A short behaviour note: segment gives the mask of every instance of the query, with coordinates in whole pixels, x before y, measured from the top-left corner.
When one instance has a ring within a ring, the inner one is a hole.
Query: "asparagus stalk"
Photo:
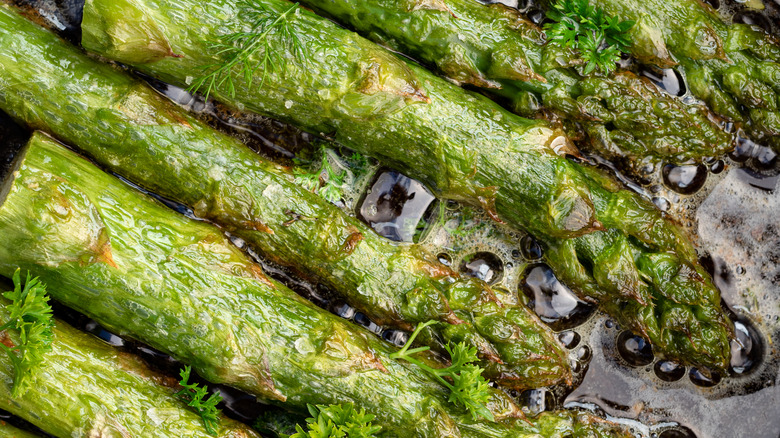
[[[776,149],[780,148],[780,42],[774,37],[751,26],[737,23],[726,25],[708,3],[694,0],[646,1],[631,0],[625,1],[597,0],[592,3],[603,8],[609,14],[627,19],[636,19],[637,23],[630,32],[633,38],[632,53],[641,61],[665,67],[676,66],[685,73],[692,94],[707,102],[714,111],[742,124],[745,131],[755,139]]]
[[[576,120],[588,134],[590,147],[609,157],[627,157],[634,161],[650,156],[681,162],[686,160],[721,155],[732,147],[732,139],[718,125],[705,105],[685,104],[679,99],[658,91],[650,82],[629,72],[616,73],[609,76],[595,75],[580,76],[573,66],[580,62],[570,51],[555,43],[546,44],[543,32],[515,10],[498,3],[485,6],[473,0],[449,0],[440,2],[376,0],[363,1],[345,0],[304,0],[303,4],[332,17],[374,40],[436,67],[445,76],[457,82],[478,86],[512,100],[516,112],[525,116],[543,116]],[[571,133],[581,128],[572,127]]]
[[[27,431],[22,430],[15,427],[1,420],[0,421],[0,438],[40,438],[40,435]]]
[[[435,328],[445,341],[466,341],[479,348],[487,376],[507,386],[519,388],[540,387],[572,380],[567,355],[549,330],[523,305],[503,305],[483,281],[462,277],[417,247],[396,245],[377,235],[365,224],[344,214],[340,209],[295,184],[290,171],[262,159],[238,141],[209,128],[143,84],[110,67],[90,59],[74,47],[20,17],[7,8],[0,8],[0,81],[15,86],[0,90],[0,107],[23,123],[52,131],[61,138],[76,145],[102,165],[152,191],[192,207],[198,216],[214,221],[261,250],[269,258],[324,283],[378,323],[409,330],[422,321],[435,320],[443,322]]]
[[[540,122],[529,121],[507,112],[490,100],[457,87],[310,12],[296,8],[291,16],[289,3],[282,0],[255,0],[255,15],[226,0],[194,1],[127,0],[120,2],[89,0],[85,6],[83,28],[85,47],[173,83],[191,84],[200,71],[217,80],[207,90],[225,102],[293,123],[313,133],[326,133],[346,146],[376,158],[428,184],[439,197],[483,206],[494,218],[528,230],[547,243],[547,260],[562,280],[593,301],[599,302],[620,322],[651,340],[658,354],[688,363],[724,370],[728,367],[733,326],[721,310],[719,293],[697,260],[695,250],[682,231],[648,202],[627,191],[604,174],[566,159],[563,155],[573,153],[565,136]],[[217,70],[236,64],[234,56],[228,60],[212,44],[271,21],[285,23],[285,32],[254,34],[255,51],[236,47],[249,69],[230,81]],[[175,54],[150,60],[138,54],[150,52],[134,43],[153,35],[143,30],[128,29],[123,19],[132,10],[143,11],[144,27],[156,29]],[[263,59],[276,60],[260,72]]]
[[[53,350],[45,354],[43,362],[35,369],[30,390],[20,397],[13,397],[10,383],[13,375],[11,363],[7,357],[0,358],[0,407],[30,422],[46,432],[60,437],[83,436],[129,436],[162,437],[180,436],[208,438],[212,436],[236,438],[260,437],[247,426],[223,417],[216,435],[207,434],[200,416],[174,397],[175,388],[163,386],[165,379],[148,369],[140,359],[116,349],[61,322],[55,322],[54,331]],[[16,343],[19,339],[2,331],[4,342]],[[4,309],[0,314],[0,321],[7,322],[9,315]]]
[[[52,297],[88,315],[118,335],[134,337],[190,365],[207,380],[236,387],[292,409],[303,411],[307,403],[324,405],[350,403],[377,416],[375,423],[400,436],[530,436],[554,424],[554,436],[623,435],[589,416],[573,412],[551,413],[531,422],[518,418],[519,410],[502,391],[490,388],[488,406],[497,423],[478,422],[463,410],[447,403],[448,391],[414,366],[390,359],[391,347],[305,300],[282,285],[270,279],[214,226],[186,218],[152,201],[41,134],[34,135],[0,209],[0,232],[6,239],[0,250],[0,274],[8,275],[17,265],[56,287],[49,291]]]

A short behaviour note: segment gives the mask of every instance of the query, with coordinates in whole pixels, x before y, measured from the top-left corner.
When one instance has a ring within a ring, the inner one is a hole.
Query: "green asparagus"
[[[1,420],[0,421],[0,438],[39,438],[42,436],[37,434],[27,431],[19,429]]]
[[[0,275],[10,275],[18,266],[56,287],[49,290],[53,298],[93,318],[112,332],[137,339],[186,363],[207,380],[234,386],[272,402],[303,412],[307,404],[325,405],[349,403],[376,416],[376,424],[398,436],[529,437],[538,432],[548,436],[624,436],[622,432],[585,414],[573,412],[550,413],[528,422],[504,392],[491,388],[487,407],[498,422],[475,422],[465,410],[447,403],[448,390],[412,365],[391,359],[392,347],[305,300],[270,278],[214,226],[187,218],[155,202],[39,133],[35,135],[23,155],[0,209],[0,230],[6,241],[0,249]]]
[[[695,0],[651,1],[627,0],[597,0],[592,3],[603,8],[609,14],[626,19],[635,19],[637,23],[630,32],[633,39],[632,52],[640,61],[664,67],[677,67],[685,74],[689,88],[694,95],[707,102],[714,111],[741,124],[747,133],[756,140],[776,149],[780,148],[780,42],[774,37],[749,25],[737,23],[726,25],[708,3]]]
[[[41,435],[14,427],[4,421],[0,420],[0,438],[40,438]]]
[[[74,47],[15,14],[10,8],[0,8],[0,107],[21,122],[47,130],[82,149],[102,165],[152,191],[192,207],[198,216],[216,222],[254,246],[275,262],[296,268],[303,275],[326,284],[349,303],[378,323],[410,330],[418,323],[433,319],[447,323],[436,326],[445,343],[465,341],[478,348],[489,377],[507,386],[518,388],[540,387],[572,380],[567,355],[549,330],[522,305],[503,305],[484,282],[471,278],[463,278],[417,247],[397,245],[382,238],[361,222],[344,214],[340,209],[294,183],[295,176],[288,170],[264,160],[238,141],[207,126],[138,81],[110,67],[90,59]]]
[[[529,117],[565,118],[577,121],[588,135],[591,147],[609,158],[626,157],[634,161],[650,156],[678,162],[723,154],[732,147],[731,135],[722,130],[704,105],[686,103],[660,91],[648,81],[626,71],[607,76],[594,74],[582,76],[572,67],[583,62],[557,42],[545,43],[543,32],[518,12],[499,3],[484,6],[473,0],[446,0],[432,3],[424,0],[395,1],[391,0],[304,0],[303,4],[332,17],[374,40],[435,66],[443,74],[454,81],[478,86],[510,99],[517,113]],[[582,129],[573,125],[567,132],[571,137]]]
[[[53,328],[54,338],[51,351],[45,353],[42,364],[29,376],[33,383],[27,394],[17,397],[12,394],[13,363],[6,358],[0,358],[0,407],[30,422],[46,432],[60,437],[83,436],[117,437],[124,436],[164,437],[181,436],[206,438],[212,436],[239,438],[240,437],[260,437],[248,427],[222,417],[214,434],[207,433],[199,416],[173,397],[174,389],[161,385],[166,380],[149,370],[139,359],[110,346],[61,322],[56,322]],[[15,345],[20,341],[17,335],[3,330],[0,335],[4,344]],[[0,322],[8,322],[10,314],[5,310],[0,310]],[[5,305],[10,301],[0,298],[0,304]]]
[[[720,308],[720,294],[698,261],[693,247],[680,228],[664,217],[650,203],[623,189],[605,174],[566,159],[563,155],[573,152],[565,135],[541,122],[522,119],[480,95],[470,93],[303,9],[285,17],[299,45],[286,45],[284,33],[252,34],[251,29],[263,25],[231,1],[87,0],[82,28],[84,47],[172,83],[191,84],[198,74],[215,75],[214,66],[226,61],[212,42],[238,35],[249,35],[240,43],[250,68],[266,57],[261,41],[270,38],[278,65],[249,77],[236,70],[228,88],[225,74],[215,76],[212,95],[235,106],[287,121],[314,133],[320,133],[426,183],[439,197],[483,206],[492,217],[531,232],[547,244],[547,260],[561,279],[592,301],[598,301],[627,328],[650,339],[659,355],[724,371],[728,367],[733,326]],[[129,10],[142,11],[145,27],[157,29],[176,55],[147,60],[137,43],[152,34],[128,28],[124,19]],[[285,0],[254,0],[249,7],[267,12],[266,21],[291,9]]]

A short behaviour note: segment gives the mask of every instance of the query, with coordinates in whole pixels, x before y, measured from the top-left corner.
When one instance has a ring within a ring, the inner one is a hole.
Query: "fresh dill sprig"
[[[478,361],[476,347],[470,347],[461,342],[454,345],[448,343],[445,347],[451,358],[451,363],[449,367],[439,369],[431,367],[411,355],[429,350],[427,346],[410,349],[415,337],[425,328],[438,322],[429,321],[418,325],[402,349],[390,355],[391,359],[401,359],[416,365],[431,375],[450,390],[449,401],[457,405],[462,404],[472,415],[475,420],[480,416],[491,421],[495,421],[493,414],[486,406],[490,396],[490,388],[487,381],[482,375],[483,369],[472,363]]]
[[[591,6],[587,0],[559,0],[548,10],[547,17],[554,21],[543,26],[549,40],[560,42],[563,46],[572,48],[578,51],[582,60],[586,62],[583,72],[586,76],[598,68],[604,73],[608,74],[615,69],[615,63],[620,60],[621,53],[628,53],[631,42],[627,31],[636,23],[631,20],[621,21],[618,17],[607,17],[602,8]]]
[[[329,406],[317,405],[318,406],[308,405],[308,409],[312,417],[306,419],[307,429],[305,430],[300,425],[296,425],[296,433],[288,438],[339,438],[343,437],[358,438],[368,438],[375,437],[382,427],[372,425],[371,421],[376,417],[372,414],[367,414],[364,409],[357,411],[352,404],[337,404]]]
[[[343,194],[342,190],[345,184],[345,179],[348,171],[344,170],[337,172],[331,165],[326,147],[321,147],[321,167],[310,171],[298,166],[293,170],[296,183],[300,184],[305,188],[310,191],[318,194],[330,202],[335,203],[342,199]]]
[[[208,386],[200,386],[197,382],[188,383],[191,372],[191,366],[187,366],[180,371],[181,381],[178,383],[184,388],[176,393],[176,396],[199,414],[204,424],[204,429],[210,434],[216,436],[218,431],[221,411],[215,406],[222,401],[222,397],[216,393],[212,394],[208,399],[203,400],[208,393]]]
[[[12,396],[18,397],[24,394],[30,386],[29,379],[35,367],[43,361],[43,355],[52,349],[51,345],[53,337],[52,328],[54,324],[52,317],[52,307],[48,304],[49,298],[46,294],[46,285],[40,282],[38,278],[30,278],[29,271],[23,289],[21,286],[20,271],[18,268],[13,275],[14,290],[3,293],[4,297],[13,302],[5,307],[10,314],[9,321],[0,327],[0,331],[12,329],[19,331],[20,344],[12,348],[0,342],[0,346],[6,352],[13,364],[14,374]]]
[[[281,13],[270,8],[258,0],[246,0],[240,3],[241,19],[252,23],[250,30],[226,35],[221,41],[211,45],[211,49],[216,51],[215,55],[223,58],[223,62],[211,64],[203,68],[208,72],[195,80],[187,90],[193,93],[205,88],[204,98],[208,99],[209,95],[217,89],[222,88],[233,98],[236,92],[234,74],[239,73],[246,84],[250,84],[255,73],[259,70],[262,75],[258,88],[262,87],[271,72],[277,71],[280,67],[285,65],[284,52],[292,53],[296,59],[306,60],[303,54],[303,44],[291,24],[291,19],[297,12],[300,4],[296,3]],[[254,56],[259,53],[259,57],[255,60]]]

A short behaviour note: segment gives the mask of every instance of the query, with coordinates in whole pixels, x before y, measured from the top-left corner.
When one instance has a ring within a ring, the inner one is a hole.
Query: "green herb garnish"
[[[368,166],[368,159],[363,155],[357,152],[353,152],[351,156],[348,159],[350,165],[360,171],[365,170]]]
[[[586,64],[582,73],[589,74],[597,68],[606,74],[615,69],[615,63],[620,60],[621,53],[628,53],[628,49],[631,44],[627,31],[636,23],[631,20],[622,21],[618,18],[606,16],[603,9],[589,5],[588,0],[559,0],[547,11],[547,17],[554,21],[543,26],[549,40],[559,42],[566,47],[572,48],[578,51],[580,56]]]
[[[472,363],[478,361],[476,347],[470,347],[461,342],[453,346],[449,343],[445,347],[451,358],[451,366],[442,369],[433,368],[416,359],[412,355],[429,350],[428,346],[409,349],[415,338],[424,328],[437,323],[436,321],[430,321],[418,325],[402,349],[390,355],[391,359],[402,359],[416,365],[434,377],[450,390],[449,401],[457,405],[462,404],[472,415],[475,420],[480,416],[491,421],[495,421],[493,414],[486,405],[490,397],[490,388],[487,381],[482,375],[483,369]]]
[[[52,349],[51,345],[53,337],[52,328],[54,324],[52,317],[52,307],[48,304],[49,298],[46,294],[46,285],[40,282],[37,277],[31,279],[29,272],[23,289],[21,285],[20,272],[18,268],[13,275],[14,290],[3,293],[4,297],[13,302],[5,307],[10,314],[10,320],[0,327],[0,331],[12,329],[18,331],[20,342],[14,348],[0,342],[0,346],[5,351],[13,363],[14,373],[12,396],[18,397],[24,394],[29,387],[29,378],[34,368],[43,361],[43,355]]]
[[[198,413],[202,419],[206,432],[216,437],[219,426],[221,411],[215,406],[222,401],[222,397],[216,393],[212,394],[208,399],[204,399],[208,393],[208,386],[201,386],[197,383],[188,383],[191,372],[191,366],[187,366],[180,372],[181,380],[179,384],[184,388],[175,394],[178,398],[186,403]]]
[[[318,194],[330,202],[335,203],[342,199],[343,194],[342,190],[345,184],[346,170],[338,172],[333,168],[328,157],[327,148],[323,147],[321,150],[322,157],[321,162],[321,167],[309,171],[301,167],[294,168],[295,181],[308,190]]]
[[[245,32],[238,32],[227,35],[221,41],[211,45],[211,49],[216,51],[216,55],[224,58],[224,62],[211,64],[203,68],[209,73],[195,80],[187,90],[194,93],[205,87],[204,95],[206,100],[215,89],[225,87],[230,97],[235,97],[235,84],[233,74],[239,72],[246,84],[250,84],[255,73],[259,70],[263,73],[258,87],[262,87],[270,73],[275,71],[286,62],[281,50],[289,51],[298,59],[303,59],[303,46],[298,35],[291,27],[291,19],[297,12],[299,4],[297,3],[280,13],[269,8],[258,0],[247,0],[239,3],[243,21],[252,22],[250,30]],[[251,60],[256,53],[260,53],[258,60]]]
[[[329,406],[317,405],[308,405],[308,409],[312,417],[306,420],[307,430],[303,429],[300,425],[296,425],[296,433],[288,438],[339,438],[343,437],[356,438],[368,438],[373,437],[381,430],[381,426],[375,426],[370,423],[375,417],[370,414],[366,414],[364,409],[357,411],[352,404],[338,404]]]
[[[327,175],[324,185],[319,189],[319,194],[328,201],[334,203],[340,200],[342,196],[342,188],[344,185],[344,179],[346,175],[346,171],[336,172],[332,167],[327,157],[323,157],[323,167]]]

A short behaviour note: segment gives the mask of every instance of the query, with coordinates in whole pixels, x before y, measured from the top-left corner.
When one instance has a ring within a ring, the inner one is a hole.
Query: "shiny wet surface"
[[[780,432],[780,396],[777,352],[765,346],[776,345],[780,331],[780,203],[777,153],[748,141],[741,141],[731,157],[701,166],[656,166],[648,173],[647,182],[626,184],[651,199],[695,234],[702,255],[706,256],[726,303],[744,323],[738,346],[733,344],[732,376],[713,377],[655,356],[650,347],[598,312],[591,315],[540,261],[542,248],[526,234],[495,225],[480,212],[444,203],[437,219],[431,218],[431,229],[422,235],[419,225],[434,200],[426,197],[425,207],[408,208],[422,197],[423,186],[392,170],[388,189],[376,188],[372,206],[386,208],[393,214],[368,223],[383,224],[378,231],[390,239],[407,242],[422,239],[421,244],[457,270],[492,281],[503,299],[525,302],[560,333],[558,338],[569,350],[581,383],[571,393],[559,388],[525,391],[516,398],[530,413],[563,407],[581,407],[598,410],[631,425],[639,436],[666,438],[689,437],[709,438],[732,437],[776,438]],[[263,118],[241,118],[158,82],[159,91],[243,140],[253,148],[284,162],[305,146],[311,136]],[[325,289],[297,280],[294,274],[265,263],[265,270],[317,304],[372,331],[394,345],[403,345],[405,332],[383,329],[349,306],[333,300]],[[110,343],[144,357],[158,370],[175,376],[181,364],[145,346],[115,336],[92,323],[75,319],[75,323]],[[225,411],[235,418],[248,422],[263,409],[250,395],[226,391]],[[685,94],[685,82],[672,70],[647,76],[671,94]],[[541,21],[540,10],[529,1],[516,2],[534,21]],[[737,14],[734,21],[753,19],[749,13]]]
[[[364,197],[358,212],[358,218],[365,222],[380,235],[394,241],[403,242],[418,242],[424,229],[424,218],[436,198],[431,193],[423,184],[396,171],[383,171],[377,176]]]

